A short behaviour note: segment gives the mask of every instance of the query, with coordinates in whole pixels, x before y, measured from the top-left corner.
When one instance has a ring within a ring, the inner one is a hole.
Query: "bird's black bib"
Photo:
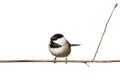
[[[52,42],[50,44],[51,49],[52,48],[58,48],[62,46],[56,43]]]

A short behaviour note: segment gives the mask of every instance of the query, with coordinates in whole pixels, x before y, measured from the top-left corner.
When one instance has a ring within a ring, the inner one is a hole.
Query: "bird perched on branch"
[[[70,53],[71,51],[71,46],[79,46],[79,44],[70,44],[68,41],[62,34],[58,33],[59,34],[55,34],[50,38],[49,49],[49,50],[53,56],[55,56],[54,60],[53,61],[55,64],[57,57],[66,57],[65,59],[65,63],[67,63],[67,57]]]

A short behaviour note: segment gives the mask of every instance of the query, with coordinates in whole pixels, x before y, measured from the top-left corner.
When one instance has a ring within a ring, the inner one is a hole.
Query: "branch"
[[[67,62],[74,63],[107,63],[116,62],[120,62],[120,60],[68,60]],[[25,62],[53,62],[53,60],[0,60],[0,63],[12,63]],[[56,60],[56,62],[65,62],[64,60]]]
[[[114,11],[118,4],[116,2],[116,4],[113,9],[111,13],[107,22],[105,26],[104,31],[100,39],[100,41],[96,50],[95,54],[93,58],[94,61],[97,54],[102,41],[107,28],[107,26],[109,22]]]

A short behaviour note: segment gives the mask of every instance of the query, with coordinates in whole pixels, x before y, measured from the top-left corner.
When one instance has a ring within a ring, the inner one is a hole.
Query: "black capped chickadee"
[[[66,57],[65,59],[65,63],[67,63],[67,57],[70,53],[71,51],[71,46],[79,46],[79,44],[70,44],[63,35],[58,33],[59,34],[55,34],[50,38],[49,49],[49,50],[54,57],[55,55],[54,61],[53,59],[54,64],[56,62],[56,58],[59,57]]]

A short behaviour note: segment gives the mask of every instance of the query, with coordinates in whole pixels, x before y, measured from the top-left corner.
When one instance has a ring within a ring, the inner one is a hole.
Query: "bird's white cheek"
[[[62,38],[58,39],[55,41],[54,42],[58,44],[63,45],[66,43],[66,39],[64,37]]]

